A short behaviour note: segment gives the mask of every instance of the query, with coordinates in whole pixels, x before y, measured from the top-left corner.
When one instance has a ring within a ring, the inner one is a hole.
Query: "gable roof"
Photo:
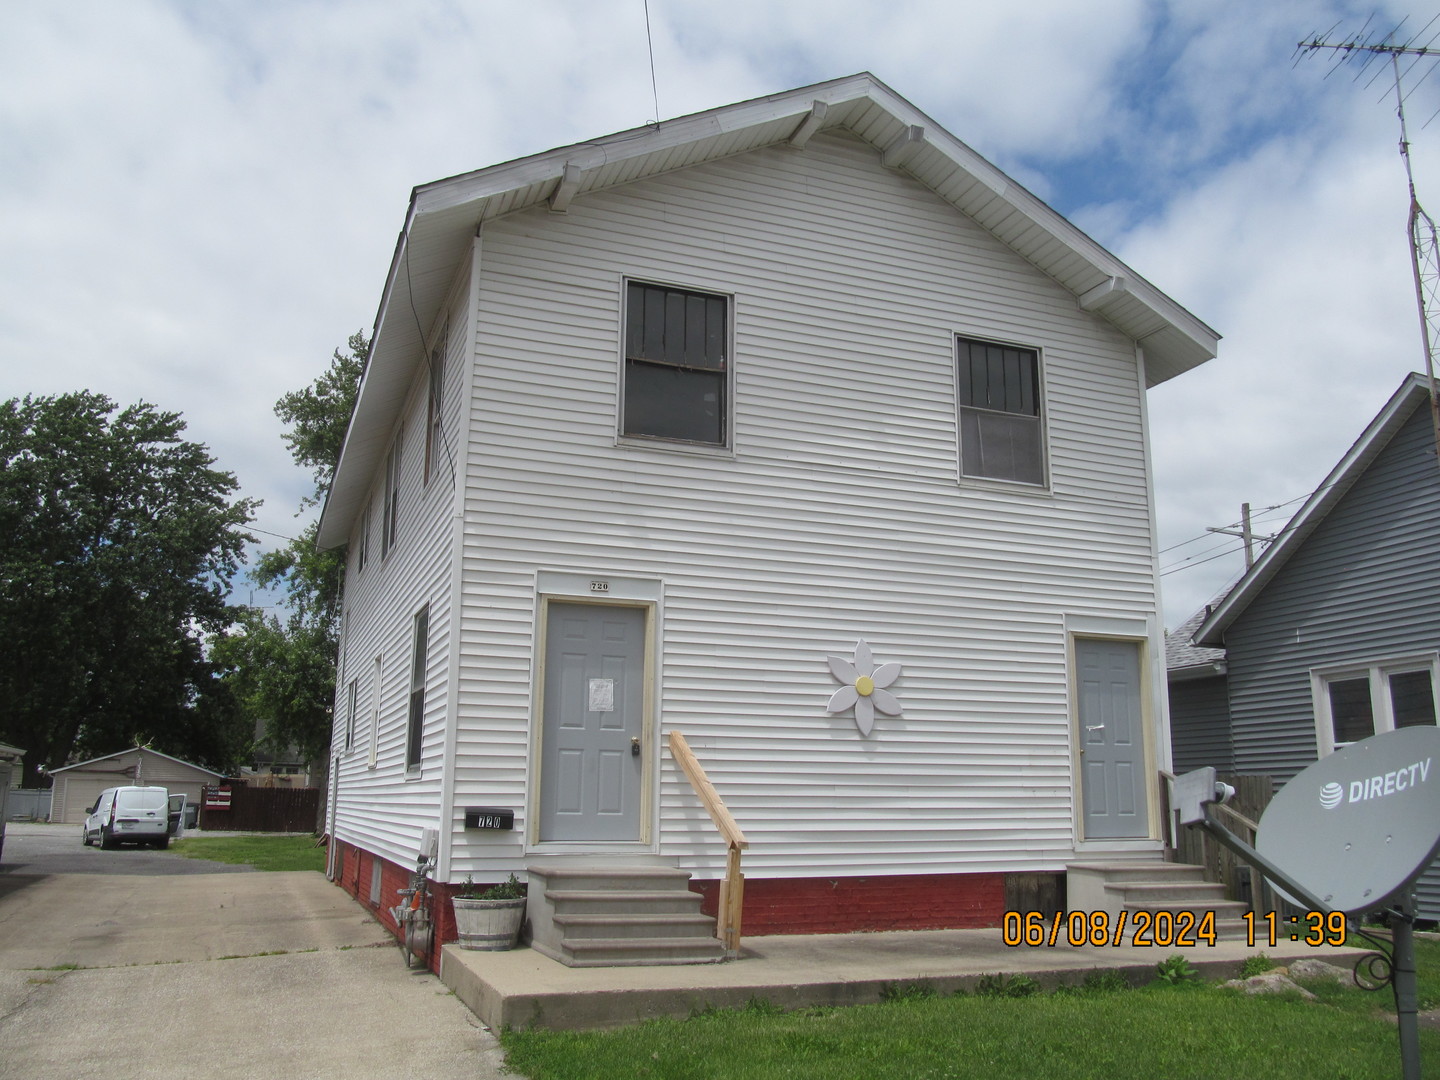
[[[124,750],[47,771],[49,775],[54,775],[84,766],[106,761],[136,752],[148,754],[206,773],[213,776],[222,778],[226,775],[146,747],[133,746]]]
[[[971,218],[1076,296],[1077,302],[1144,346],[1147,386],[1165,381],[1215,356],[1219,335],[871,74],[862,73],[594,139],[419,186],[413,190],[376,317],[369,358],[339,462],[321,518],[318,541],[323,548],[344,545],[384,453],[424,347],[423,335],[435,319],[459,262],[480,224],[546,202],[557,212],[589,193],[776,144],[802,147],[819,131],[844,131],[872,145],[885,166],[902,170]]]
[[[1269,583],[1375,460],[1418,407],[1429,400],[1429,381],[1423,374],[1414,373],[1408,376],[1358,439],[1296,513],[1280,534],[1194,633],[1192,640],[1196,646],[1215,647],[1223,645],[1225,631]]]

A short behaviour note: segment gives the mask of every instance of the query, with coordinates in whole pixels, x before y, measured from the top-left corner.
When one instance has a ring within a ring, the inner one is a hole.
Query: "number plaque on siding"
[[[514,811],[509,809],[490,807],[467,807],[465,811],[465,829],[481,829],[514,830]]]
[[[592,580],[590,583],[590,591],[593,593],[608,593],[609,589],[609,582],[601,580]]]

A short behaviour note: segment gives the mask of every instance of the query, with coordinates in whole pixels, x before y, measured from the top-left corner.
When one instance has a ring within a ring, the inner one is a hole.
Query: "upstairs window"
[[[1321,756],[1364,738],[1405,727],[1437,724],[1436,686],[1440,684],[1440,657],[1430,656],[1381,662],[1312,672],[1312,692],[1317,724],[1317,742]]]
[[[430,354],[427,402],[427,418],[423,476],[424,483],[428,484],[437,465],[443,445],[443,417],[442,412],[446,346],[449,330],[448,319],[442,329]]]
[[[957,338],[957,376],[960,418],[960,461],[962,476],[1040,485],[1045,483],[1038,354],[1035,350]]]
[[[364,571],[368,563],[369,557],[369,544],[371,505],[368,500],[360,517],[356,570],[357,574]]]
[[[398,534],[398,513],[403,429],[396,434],[394,442],[386,460],[382,515],[381,558],[387,556],[394,545]]]
[[[347,753],[353,750],[357,716],[358,694],[358,679],[351,679],[346,694],[346,724],[344,742],[344,748]]]
[[[728,445],[728,299],[722,296],[630,281],[627,285],[624,380],[621,427],[623,435],[719,446]]]
[[[411,675],[410,679],[405,760],[406,772],[416,771],[420,766],[423,743],[425,683],[428,651],[428,628],[429,610],[427,604],[416,613],[414,620]]]

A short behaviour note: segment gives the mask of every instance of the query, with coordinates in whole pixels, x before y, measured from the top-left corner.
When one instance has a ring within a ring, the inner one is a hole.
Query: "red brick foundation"
[[[371,853],[339,841],[331,841],[336,844],[337,875],[335,882],[369,910],[387,931],[399,938],[399,927],[388,910],[400,902],[399,890],[409,887],[410,868],[404,868]],[[430,967],[438,975],[441,945],[458,940],[450,898],[461,886],[440,884],[432,881],[430,886],[431,908],[434,930]],[[370,888],[375,863],[381,866],[378,904],[370,901]]]
[[[991,928],[1001,925],[1007,902],[1005,873],[976,873],[835,878],[746,879],[742,920],[744,936],[862,932],[869,931]],[[410,871],[371,853],[336,840],[337,884],[370,910],[382,926],[398,937],[399,930],[388,909],[399,902],[398,890],[408,887]],[[460,886],[431,883],[432,915],[436,929],[430,967],[438,973],[440,946],[458,939],[449,899]],[[692,880],[689,887],[702,895],[702,912],[714,916],[717,911],[719,880]],[[377,862],[381,865],[379,903],[370,903],[371,869]]]
[[[805,879],[745,879],[742,927],[744,936],[834,933],[894,930],[969,929],[1001,926],[1006,904],[1006,875],[1002,873],[978,873]],[[719,880],[691,881],[690,888],[703,896],[702,912],[714,916],[717,911]]]

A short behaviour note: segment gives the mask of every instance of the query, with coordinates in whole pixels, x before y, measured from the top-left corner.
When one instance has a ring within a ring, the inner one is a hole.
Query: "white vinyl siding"
[[[366,513],[357,519],[346,591],[342,668],[356,679],[356,738],[366,752],[342,756],[336,778],[334,835],[404,866],[413,865],[421,829],[440,827],[441,759],[446,727],[455,713],[444,666],[450,647],[454,546],[450,524],[455,514],[458,485],[445,461],[443,443],[457,444],[466,329],[467,274],[462,266],[446,309],[437,321],[428,348],[444,352],[440,438],[442,443],[429,484],[425,484],[422,440],[410,438],[411,452],[401,452],[393,497],[401,525],[397,544],[384,558],[372,559],[364,574],[356,572]],[[407,768],[415,612],[428,605],[428,640],[422,677],[424,710],[418,769]],[[426,432],[431,397],[430,364],[417,352],[409,397],[396,430]],[[387,470],[382,463],[374,479],[370,499],[383,505]],[[337,686],[337,714],[348,704]]]
[[[1159,645],[1139,370],[1135,347],[1008,248],[849,137],[825,135],[804,150],[768,149],[578,199],[563,216],[528,210],[484,227],[466,488],[452,876],[523,869],[538,570],[663,582],[657,685],[660,730],[682,730],[750,839],[749,876],[1058,870],[1074,853],[1066,617],[1148,619]],[[721,458],[615,441],[622,313],[615,292],[627,280],[670,282],[733,298],[732,456]],[[1024,342],[1044,352],[1049,489],[957,483],[956,337]],[[828,654],[847,655],[863,636],[881,661],[901,662],[902,718],[878,718],[872,737],[860,738],[849,715],[828,716]],[[723,864],[723,846],[665,750],[659,754],[658,851],[685,867],[710,872]],[[515,809],[515,833],[463,834],[459,809],[468,802]]]

